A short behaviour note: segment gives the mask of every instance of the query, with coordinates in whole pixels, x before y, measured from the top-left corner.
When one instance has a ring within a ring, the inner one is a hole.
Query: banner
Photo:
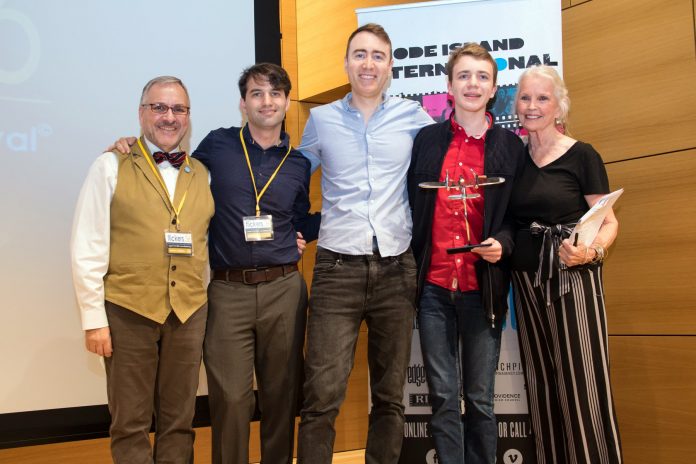
[[[514,109],[514,98],[519,76],[526,68],[540,64],[554,65],[562,75],[561,9],[559,0],[456,0],[429,2],[356,10],[359,25],[371,22],[381,24],[390,35],[393,47],[393,72],[388,94],[417,100],[436,121],[448,118],[451,109],[447,99],[445,66],[450,51],[467,42],[478,42],[491,53],[498,66],[498,91],[491,111],[497,124],[511,130],[517,130],[518,124]],[[532,464],[536,462],[517,338],[517,328],[512,301],[510,297],[510,310],[503,327],[500,359],[496,375],[495,410],[498,422],[498,464]],[[406,407],[406,422],[400,463],[405,464],[434,464],[438,462],[429,430],[430,404],[416,321],[413,332],[411,361],[408,369],[403,401]]]

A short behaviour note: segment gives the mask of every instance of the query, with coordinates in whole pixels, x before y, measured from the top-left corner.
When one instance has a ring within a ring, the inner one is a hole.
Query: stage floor
[[[109,451],[109,438],[102,438],[92,440],[76,441],[43,445],[31,446],[0,450],[0,464],[51,464],[55,463],[86,464],[112,464]],[[196,436],[194,464],[210,464],[210,427],[196,429]],[[364,450],[355,450],[336,453],[333,460],[333,464],[359,464],[364,463]]]

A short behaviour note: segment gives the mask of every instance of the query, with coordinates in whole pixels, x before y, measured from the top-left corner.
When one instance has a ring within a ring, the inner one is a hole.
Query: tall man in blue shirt
[[[416,265],[409,246],[411,238],[411,217],[406,190],[406,178],[413,140],[419,129],[433,122],[416,102],[387,96],[384,92],[392,67],[390,39],[381,26],[369,24],[356,29],[349,38],[344,65],[351,85],[351,92],[341,100],[311,110],[300,149],[309,158],[322,163],[322,219],[311,293],[305,365],[304,403],[299,431],[298,463],[331,463],[335,436],[334,422],[345,394],[361,323],[364,319],[368,327],[368,360],[372,401],[366,449],[366,464],[396,464],[400,454],[404,420],[402,398],[406,370],[409,362],[416,287]]]

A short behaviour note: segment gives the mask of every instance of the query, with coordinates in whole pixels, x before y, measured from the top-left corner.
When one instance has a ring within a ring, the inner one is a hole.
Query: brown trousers
[[[206,323],[207,304],[195,312],[183,325],[172,311],[163,325],[107,301],[106,308],[114,350],[112,357],[105,359],[109,408],[112,419],[110,430],[112,456],[115,464],[192,463],[194,434],[192,425]],[[154,414],[156,424],[154,451],[151,446],[148,434],[152,424]]]

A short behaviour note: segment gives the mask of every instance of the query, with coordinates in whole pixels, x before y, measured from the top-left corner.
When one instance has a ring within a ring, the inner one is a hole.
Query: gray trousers
[[[114,350],[111,358],[105,358],[108,400],[112,420],[110,429],[112,458],[116,464],[193,463],[193,443],[195,434],[192,427],[199,376],[203,340],[206,324],[207,306],[202,306],[183,325],[172,311],[163,325],[107,301],[106,308]],[[154,451],[148,436],[154,413],[156,424]]]
[[[255,400],[252,386],[254,369],[256,374],[261,415],[261,457],[264,464],[292,463],[294,436],[294,419],[296,415],[301,374],[307,299],[306,285],[298,271],[269,282],[254,285],[218,280],[212,281],[208,289],[209,305],[209,317],[204,348],[204,354],[208,383],[212,431],[212,463],[238,464],[249,462],[248,454],[250,421],[255,409]]]
[[[400,455],[404,423],[403,388],[410,355],[416,287],[416,264],[410,250],[397,257],[363,256],[342,255],[320,248],[317,253],[312,286],[306,348],[304,397],[298,441],[298,463],[311,464],[326,464],[332,461],[335,436],[334,424],[345,395],[348,378],[353,366],[356,345],[362,320],[366,321],[368,329],[368,361],[372,407],[369,418],[365,460],[366,464],[397,464]]]

